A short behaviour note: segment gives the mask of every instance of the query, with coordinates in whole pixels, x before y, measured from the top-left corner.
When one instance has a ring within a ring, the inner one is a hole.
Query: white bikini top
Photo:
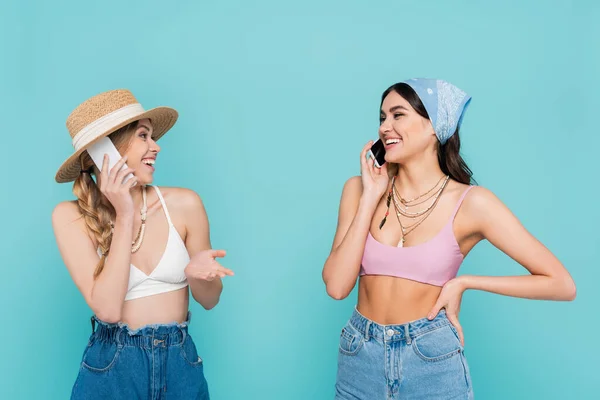
[[[177,290],[189,286],[184,271],[190,260],[189,254],[181,237],[172,222],[165,201],[158,187],[153,186],[157,194],[162,206],[168,222],[169,230],[166,247],[160,260],[149,276],[132,264],[130,264],[130,273],[127,293],[125,299],[125,301],[158,294]]]

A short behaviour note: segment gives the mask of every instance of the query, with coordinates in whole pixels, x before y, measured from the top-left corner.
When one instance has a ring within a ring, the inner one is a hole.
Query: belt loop
[[[370,340],[370,331],[371,321],[369,320],[367,320],[365,328],[365,340],[368,341]]]
[[[180,330],[182,334],[182,339],[181,344],[183,344],[185,342],[187,333],[185,329],[181,328],[180,329]]]
[[[117,343],[117,346],[121,346],[121,342],[120,335],[124,332],[123,328],[117,327],[116,326],[115,339]]]
[[[412,341],[409,330],[409,324],[405,324],[404,327],[404,332],[406,337],[406,341],[409,346],[412,342]]]
[[[95,331],[95,327],[96,323],[94,316],[91,317],[92,335]]]

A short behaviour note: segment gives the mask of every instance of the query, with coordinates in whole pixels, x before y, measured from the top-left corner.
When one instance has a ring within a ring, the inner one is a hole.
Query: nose
[[[157,153],[159,153],[161,149],[161,147],[157,144],[155,140],[151,138],[150,141],[150,151]]]
[[[379,132],[382,136],[391,131],[391,124],[386,117],[381,123],[379,128]]]

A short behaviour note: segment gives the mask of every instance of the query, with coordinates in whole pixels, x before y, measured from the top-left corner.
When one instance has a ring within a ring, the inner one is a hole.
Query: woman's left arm
[[[221,266],[214,258],[225,257],[225,252],[221,250],[211,250],[210,231],[208,217],[201,198],[193,191],[185,189],[181,189],[182,210],[184,210],[186,231],[185,244],[191,259],[185,271],[193,298],[207,310],[212,309],[218,304],[223,287],[221,277],[234,275],[232,271]]]
[[[481,187],[474,187],[466,197],[460,210],[463,214],[474,235],[486,240],[517,262],[529,271],[529,275],[517,276],[484,276],[462,275],[448,282],[444,287],[428,318],[433,318],[441,308],[446,308],[449,318],[462,337],[462,331],[457,319],[462,295],[467,289],[476,289],[507,296],[531,299],[563,301],[575,300],[576,288],[573,279],[559,260],[546,247],[527,231],[513,213],[490,191]]]
[[[474,187],[465,200],[466,211],[469,220],[473,222],[475,232],[528,270],[531,275],[500,277],[468,276],[461,276],[465,289],[477,289],[508,296],[542,300],[569,301],[574,300],[576,293],[575,283],[568,272],[559,260],[546,247],[527,231],[511,211],[489,190],[479,187]]]

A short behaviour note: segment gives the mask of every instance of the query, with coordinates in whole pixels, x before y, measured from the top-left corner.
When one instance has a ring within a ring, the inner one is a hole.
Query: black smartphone
[[[378,139],[372,146],[367,155],[374,159],[374,164],[377,168],[381,168],[385,162],[385,148],[383,143],[381,139]]]

